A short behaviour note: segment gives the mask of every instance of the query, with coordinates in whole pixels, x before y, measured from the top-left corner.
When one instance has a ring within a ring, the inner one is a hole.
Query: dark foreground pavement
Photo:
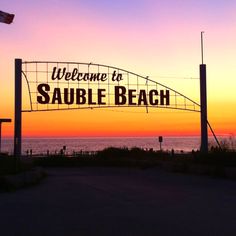
[[[0,193],[0,235],[7,236],[34,236],[41,235],[60,236],[107,235],[111,236],[120,235],[146,236],[151,235],[184,235],[188,236],[195,235],[236,235],[236,181],[225,180],[199,176],[189,176],[164,172],[156,168],[143,170],[123,168],[54,168],[47,170],[49,176],[40,185],[10,193]]]

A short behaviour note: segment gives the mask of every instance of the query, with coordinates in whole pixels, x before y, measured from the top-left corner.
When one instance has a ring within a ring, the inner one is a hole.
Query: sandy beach
[[[48,176],[39,185],[9,193],[0,193],[0,215],[1,235],[7,236],[48,235],[66,236],[81,235],[185,235],[233,235],[236,230],[236,181],[200,176],[193,176],[166,172],[156,168],[142,170],[133,168],[85,168],[58,168],[46,169]]]

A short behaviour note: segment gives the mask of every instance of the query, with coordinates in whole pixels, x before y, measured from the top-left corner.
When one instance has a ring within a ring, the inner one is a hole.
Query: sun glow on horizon
[[[1,42],[0,46],[2,58],[0,65],[0,104],[1,118],[14,118],[14,58],[21,58],[28,61],[42,60],[90,62],[105,64],[119,67],[150,78],[155,81],[170,87],[180,92],[199,103],[199,66],[201,62],[200,49],[200,32],[205,30],[205,56],[204,60],[207,65],[208,119],[217,135],[236,134],[236,96],[235,89],[236,85],[235,48],[236,35],[235,26],[236,18],[234,10],[236,6],[234,1],[223,2],[217,1],[213,3],[202,0],[181,2],[176,0],[158,1],[149,0],[127,1],[72,1],[29,1],[25,2],[2,0],[2,9],[15,14],[14,22],[10,25],[0,24]],[[150,109],[148,114],[144,108],[106,110],[102,109],[50,112],[39,112],[23,113],[23,136],[32,137],[52,136],[57,137],[65,136],[69,137],[122,136],[153,136],[164,135],[171,136],[200,135],[200,114],[166,109]],[[14,132],[14,121],[10,124],[2,124],[2,137],[12,137]],[[24,106],[29,107],[29,97],[23,80],[24,92]]]

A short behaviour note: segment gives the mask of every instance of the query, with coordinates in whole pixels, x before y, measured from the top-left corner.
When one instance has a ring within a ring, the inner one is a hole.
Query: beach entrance
[[[206,97],[201,93],[201,105],[179,92],[162,84],[141,75],[122,69],[112,66],[90,63],[68,62],[36,61],[22,61],[22,59],[15,59],[15,123],[14,146],[14,153],[17,157],[21,155],[22,118],[22,112],[56,111],[59,110],[85,109],[132,107],[144,107],[147,111],[149,107],[158,108],[184,110],[194,112],[199,112],[203,113],[202,104],[205,104],[204,113],[201,117],[201,131],[204,132],[201,145],[201,150],[207,151],[206,143],[207,141]],[[22,108],[22,80],[26,79],[29,101],[29,106],[26,110]],[[204,85],[206,82],[206,74],[205,65],[200,65],[200,81],[202,76],[204,80],[203,85],[200,83],[202,92],[202,87],[206,89]]]

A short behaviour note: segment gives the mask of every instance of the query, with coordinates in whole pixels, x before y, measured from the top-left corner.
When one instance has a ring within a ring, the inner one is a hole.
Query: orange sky
[[[236,92],[236,69],[235,64],[236,46],[236,17],[233,10],[236,6],[234,1],[208,3],[203,0],[182,2],[184,1],[141,1],[119,1],[119,3],[109,3],[104,0],[99,4],[92,1],[79,2],[75,1],[27,1],[23,2],[3,0],[1,10],[16,14],[14,23],[10,25],[0,24],[1,43],[0,48],[1,53],[0,74],[0,118],[14,118],[14,58],[21,58],[26,61],[37,60],[72,61],[100,63],[116,66],[142,75],[171,87],[199,102],[199,80],[182,78],[199,78],[200,50],[200,31],[205,30],[205,61],[207,65],[208,110],[208,118],[216,133],[220,135],[236,134]],[[23,136],[147,136],[168,135],[200,135],[200,114],[162,109],[151,109],[147,115],[146,109],[141,108],[133,109],[102,109],[49,112],[23,113]],[[2,136],[13,136],[13,124],[3,124]],[[29,103],[25,97],[24,104]]]

